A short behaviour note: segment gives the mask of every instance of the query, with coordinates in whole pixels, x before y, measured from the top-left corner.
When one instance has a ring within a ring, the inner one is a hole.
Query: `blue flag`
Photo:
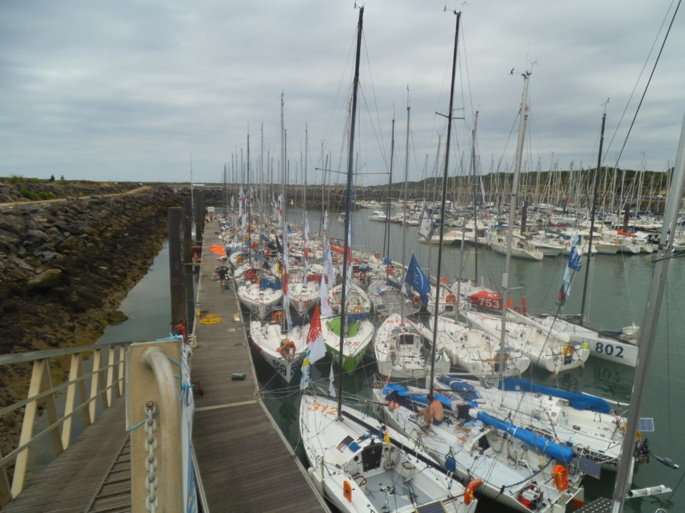
[[[582,267],[581,256],[576,246],[578,239],[578,235],[574,233],[571,242],[571,247],[567,266],[565,269],[561,288],[558,294],[557,301],[556,300],[557,305],[562,306],[565,304],[570,292],[571,282],[571,275],[570,270],[576,271],[580,271]]]
[[[427,276],[422,271],[414,254],[412,254],[405,278],[405,282],[412,287],[420,295],[422,303],[427,308],[429,300],[428,293],[430,292],[431,288],[430,282]]]
[[[581,256],[577,249],[577,246],[573,245],[570,251],[569,258],[568,267],[576,271],[580,271],[582,267]]]

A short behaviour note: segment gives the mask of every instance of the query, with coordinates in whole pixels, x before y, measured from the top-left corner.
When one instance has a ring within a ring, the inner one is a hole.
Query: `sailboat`
[[[560,513],[566,511],[566,506],[574,501],[582,501],[583,489],[580,483],[582,475],[575,466],[575,458],[571,450],[512,423],[495,418],[480,410],[474,401],[454,400],[444,395],[434,393],[434,373],[427,384],[429,390],[410,390],[398,384],[390,383],[377,384],[374,393],[388,422],[429,452],[431,456],[448,470],[465,479],[480,478],[482,493],[507,506],[526,513],[533,511]],[[428,426],[418,425],[415,411],[428,404],[431,396],[442,403],[445,413],[445,420]],[[436,311],[433,327],[435,340],[440,325]],[[520,115],[524,117],[525,89]],[[438,275],[442,263],[438,259]],[[455,63],[457,40],[455,36]],[[450,99],[450,114],[453,108]],[[459,22],[457,17],[457,36]]]
[[[424,327],[420,322],[411,320],[401,312],[394,313],[383,319],[375,334],[373,343],[375,356],[380,374],[387,377],[416,379],[428,376],[436,365],[440,372],[449,372],[450,361],[446,353],[434,351],[432,333],[427,333]],[[412,254],[405,279],[405,284],[411,287],[417,292],[416,296],[424,306],[428,305],[430,286],[429,279],[422,271],[415,256]]]
[[[469,326],[460,322],[452,317],[442,316],[437,318],[438,327],[437,332],[437,349],[443,351],[449,355],[452,365],[460,368],[472,375],[481,377],[496,376],[512,376],[519,375],[528,369],[531,360],[519,350],[513,347],[501,348],[499,340],[486,332]],[[429,321],[429,326],[432,330],[436,321],[433,317]]]
[[[348,406],[342,407],[342,387],[338,386],[338,402],[320,394],[303,393],[300,408],[300,432],[303,445],[310,464],[309,474],[318,489],[342,512],[380,513],[390,511],[401,513],[437,511],[452,513],[474,513],[477,503],[472,490],[468,490],[449,474],[438,469],[434,462],[420,453],[411,449],[409,442],[377,421]],[[360,7],[350,135],[350,149],[348,157],[348,214],[351,194],[353,147],[362,27],[364,7]],[[349,279],[347,269],[348,252],[344,251],[343,263],[343,285]],[[344,340],[342,331],[340,337],[339,370],[342,378],[342,347]],[[341,325],[345,322],[345,302],[341,306]],[[349,230],[346,230],[345,250],[349,247]]]
[[[287,329],[284,325],[287,321],[280,309],[273,314],[271,321],[264,322],[253,319],[250,323],[250,339],[259,353],[264,359],[286,383],[290,383],[300,367],[305,353],[307,336],[309,329],[309,324],[299,325]]]
[[[595,242],[593,237],[588,237],[587,263],[580,314],[576,317],[565,317],[559,315],[565,303],[571,281],[570,274],[571,270],[580,270],[580,258],[579,254],[574,261],[574,250],[577,246],[572,242],[570,246],[569,262],[557,303],[558,305],[557,315],[550,315],[541,319],[541,324],[567,335],[572,342],[582,344],[590,350],[590,356],[632,367],[636,367],[638,354],[638,342],[640,331],[638,325],[633,324],[616,332],[595,330],[583,325],[589,274],[592,254]],[[595,216],[598,191],[598,183],[597,176],[601,167],[602,151],[606,118],[605,112],[602,119],[597,167],[595,178],[592,209],[590,223],[590,233],[594,233]]]

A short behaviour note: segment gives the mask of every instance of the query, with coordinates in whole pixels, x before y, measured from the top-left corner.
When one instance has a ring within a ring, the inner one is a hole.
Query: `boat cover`
[[[476,389],[471,384],[464,380],[446,375],[438,376],[438,381],[450,387],[454,391],[458,393],[464,400],[471,401],[475,401],[481,398]]]
[[[484,423],[506,432],[520,440],[562,463],[569,463],[574,457],[574,453],[570,448],[564,447],[542,436],[536,434],[526,429],[493,417],[483,411],[479,411],[476,417]]]
[[[600,413],[611,413],[612,409],[604,399],[598,397],[561,390],[554,388],[535,384],[519,378],[511,377],[507,377],[500,381],[497,388],[510,391],[525,391],[538,393],[566,399],[573,408],[580,410],[588,410]]]
[[[476,417],[482,422],[510,434],[518,439],[562,463],[569,463],[574,457],[574,453],[570,448],[564,447],[542,436],[508,422],[503,421],[491,416],[484,412],[479,410]],[[388,383],[384,386],[383,395],[387,396],[394,392],[398,396],[410,399],[415,402],[422,404],[427,404],[427,400],[425,395],[411,393],[404,387],[400,385],[392,383]],[[435,398],[441,402],[444,407],[451,409],[452,399],[436,393]],[[472,403],[470,405],[477,408],[478,404]]]

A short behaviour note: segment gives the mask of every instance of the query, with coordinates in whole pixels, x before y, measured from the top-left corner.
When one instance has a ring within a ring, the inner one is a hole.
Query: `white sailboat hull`
[[[295,327],[287,333],[282,333],[280,323],[263,323],[253,320],[250,324],[250,337],[253,344],[262,357],[286,383],[290,383],[293,377],[301,367],[306,349],[306,341],[309,325]],[[280,350],[281,342],[285,339],[295,343],[295,350],[292,358],[288,355],[283,355]]]
[[[424,460],[383,441],[383,434],[386,428],[391,440],[400,440],[410,445],[401,435],[382,426],[378,420],[346,406],[343,411],[347,414],[338,419],[338,404],[326,397],[304,394],[300,409],[300,428],[303,445],[311,466],[308,472],[314,482],[339,511],[346,513],[379,513],[389,511],[400,513],[413,513],[426,504],[435,504],[436,509],[430,511],[443,511],[447,513],[475,513],[477,498],[465,505],[463,498],[464,486],[429,464]]]

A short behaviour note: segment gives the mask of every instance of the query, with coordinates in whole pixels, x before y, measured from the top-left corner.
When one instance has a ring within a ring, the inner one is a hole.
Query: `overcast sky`
[[[289,181],[313,183],[322,182],[322,167],[346,172],[348,117],[359,11],[352,0],[262,0],[138,1],[5,0],[0,7],[0,176],[47,177],[104,181],[190,181],[191,173],[195,182],[221,182],[225,164],[230,178],[244,180],[249,138],[250,180],[281,180],[281,111],[284,119]],[[446,129],[448,111],[456,10],[461,12],[450,175],[469,171],[475,111],[478,115],[476,141],[479,173],[513,168],[524,72],[530,71],[524,170],[596,166],[601,118],[608,98],[604,165],[615,166],[678,2],[669,0],[579,0],[572,2],[541,0],[476,0],[460,3],[431,0],[368,0],[365,4],[355,162],[358,185],[388,183],[392,122],[395,118],[393,181],[414,180],[443,173]],[[685,13],[678,12],[620,161],[621,168],[659,170],[673,165],[685,109]],[[409,165],[405,166],[408,102],[410,108]],[[326,182],[345,182],[344,174],[330,173]]]

